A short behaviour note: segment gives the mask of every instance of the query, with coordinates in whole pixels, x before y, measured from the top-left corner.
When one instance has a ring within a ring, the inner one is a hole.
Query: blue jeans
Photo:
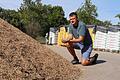
[[[81,50],[82,58],[85,59],[89,59],[90,58],[90,54],[91,54],[93,47],[92,49],[92,44],[88,46],[84,46],[83,43],[73,43],[73,47],[76,49],[80,49]]]

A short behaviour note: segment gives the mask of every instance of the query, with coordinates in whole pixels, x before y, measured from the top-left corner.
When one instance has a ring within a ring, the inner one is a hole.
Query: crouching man
[[[75,50],[76,48],[81,50],[81,64],[85,66],[93,64],[95,64],[98,56],[98,54],[96,54],[92,57],[90,57],[90,55],[92,51],[92,39],[88,30],[86,26],[83,22],[78,20],[77,14],[74,12],[73,12],[69,14],[70,25],[69,26],[69,34],[70,34],[74,37],[66,40],[63,39],[62,42],[65,43],[69,44],[69,46],[67,46],[67,48],[69,52],[73,57],[73,60],[70,62],[73,64],[78,64],[79,62],[79,60],[77,56],[76,55]]]

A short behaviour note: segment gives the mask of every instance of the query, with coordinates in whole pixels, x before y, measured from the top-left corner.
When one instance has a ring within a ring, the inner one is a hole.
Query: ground
[[[99,55],[97,62],[97,63],[96,65],[84,66],[80,65],[82,64],[73,65],[79,67],[80,67],[82,71],[82,75],[80,76],[79,80],[120,80],[120,61],[119,63],[120,59],[120,55],[119,53],[117,54],[118,53],[105,52],[97,51],[93,51],[91,55],[91,56],[95,54],[96,53],[100,54]],[[55,45],[49,46],[51,45],[46,45],[46,46],[57,53],[62,56],[70,62],[72,60],[72,56],[70,55],[65,47],[63,47]],[[77,55],[80,59],[80,55],[78,54],[80,54],[79,50],[76,50],[77,54]]]

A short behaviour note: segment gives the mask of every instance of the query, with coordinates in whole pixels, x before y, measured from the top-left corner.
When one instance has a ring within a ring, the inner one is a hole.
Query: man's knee
[[[84,66],[86,66],[90,64],[89,60],[85,59],[87,60],[82,60],[81,64]]]

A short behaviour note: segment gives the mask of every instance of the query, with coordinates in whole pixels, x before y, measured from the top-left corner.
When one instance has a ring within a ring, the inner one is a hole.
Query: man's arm
[[[84,40],[84,36],[80,36],[80,37],[76,39],[74,38],[68,42],[74,43],[83,42]]]

